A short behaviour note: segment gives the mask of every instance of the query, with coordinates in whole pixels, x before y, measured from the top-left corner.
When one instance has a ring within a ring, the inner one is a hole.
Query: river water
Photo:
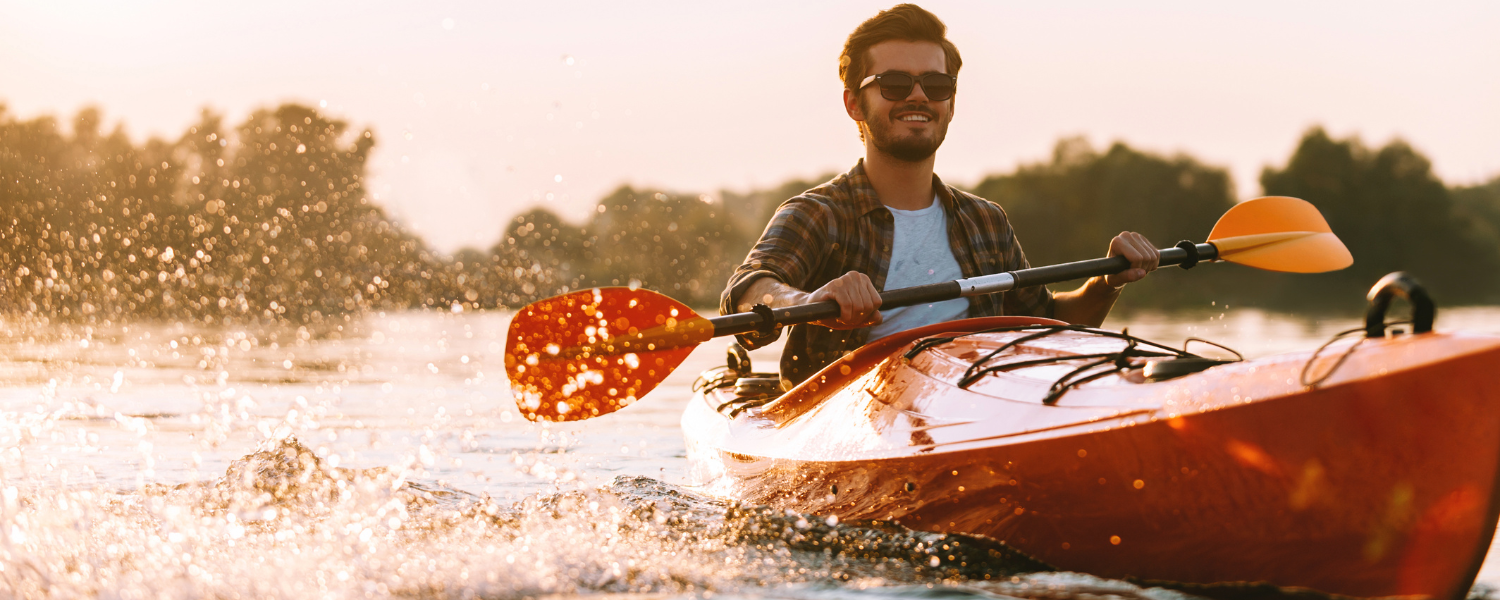
[[[93,327],[0,321],[0,596],[66,598],[382,598],[530,598],[567,595],[766,598],[975,597],[1077,598],[1100,597],[1181,598],[1178,592],[1069,573],[1037,573],[1024,557],[983,558],[974,568],[993,577],[957,581],[928,567],[925,553],[941,536],[895,529],[871,529],[732,505],[685,487],[686,463],[678,421],[698,371],[723,363],[724,341],[706,342],[649,398],[608,417],[566,425],[529,423],[517,415],[505,380],[502,351],[509,314],[430,312],[367,315],[319,330],[222,328],[172,324]],[[1154,340],[1178,344],[1189,335],[1213,339],[1252,357],[1312,347],[1359,322],[1353,318],[1302,319],[1243,308],[1187,314],[1134,314],[1106,324]],[[1500,307],[1442,310],[1438,327],[1500,333]],[[1480,576],[1481,585],[1500,586],[1500,561],[1493,553]],[[825,553],[827,539],[858,541],[859,552]],[[775,348],[753,354],[762,365],[775,364]]]

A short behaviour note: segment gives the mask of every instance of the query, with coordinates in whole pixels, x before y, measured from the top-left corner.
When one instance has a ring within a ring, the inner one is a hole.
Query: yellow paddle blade
[[[713,325],[676,300],[647,290],[623,288],[597,288],[539,301],[520,309],[512,319],[507,336],[505,363],[513,395],[522,414],[530,420],[565,421],[581,420],[616,411],[651,391],[688,356],[698,344],[712,337]]]
[[[1347,248],[1332,232],[1323,216],[1308,202],[1292,197],[1271,196],[1254,199],[1237,204],[1221,217],[1209,235],[1208,242],[1219,248],[1219,259],[1265,270],[1299,273],[1319,273],[1342,269],[1352,265],[1353,259]]]

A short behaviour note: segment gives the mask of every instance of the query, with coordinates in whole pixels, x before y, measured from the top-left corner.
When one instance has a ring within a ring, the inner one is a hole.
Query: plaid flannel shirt
[[[861,160],[848,172],[783,203],[742,265],[735,269],[721,298],[720,314],[735,313],[745,291],[760,277],[773,277],[796,288],[811,292],[851,270],[867,274],[876,288],[883,290],[889,269],[894,232],[894,216],[879,200]],[[965,278],[1030,268],[1004,212],[997,204],[947,186],[934,174],[933,187],[944,208],[950,245]],[[866,343],[870,329],[836,330],[810,325],[792,326],[781,360],[781,378],[798,384],[831,362]],[[1054,308],[1052,294],[1043,285],[969,298],[969,317],[1005,315],[1051,316]],[[746,334],[737,337],[748,348],[763,347],[780,337],[780,329],[770,335]]]

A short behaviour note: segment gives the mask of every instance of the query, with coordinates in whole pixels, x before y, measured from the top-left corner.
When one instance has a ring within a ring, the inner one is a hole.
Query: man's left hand
[[[1138,233],[1126,231],[1119,234],[1110,241],[1107,257],[1123,256],[1131,262],[1131,268],[1106,277],[1104,282],[1117,289],[1129,283],[1141,280],[1150,272],[1157,268],[1160,260],[1160,252],[1148,239]]]

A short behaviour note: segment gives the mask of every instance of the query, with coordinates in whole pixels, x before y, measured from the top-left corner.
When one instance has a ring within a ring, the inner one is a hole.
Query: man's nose
[[[920,83],[916,83],[912,86],[912,90],[904,101],[913,102],[926,102],[929,100],[925,93],[925,88]]]

